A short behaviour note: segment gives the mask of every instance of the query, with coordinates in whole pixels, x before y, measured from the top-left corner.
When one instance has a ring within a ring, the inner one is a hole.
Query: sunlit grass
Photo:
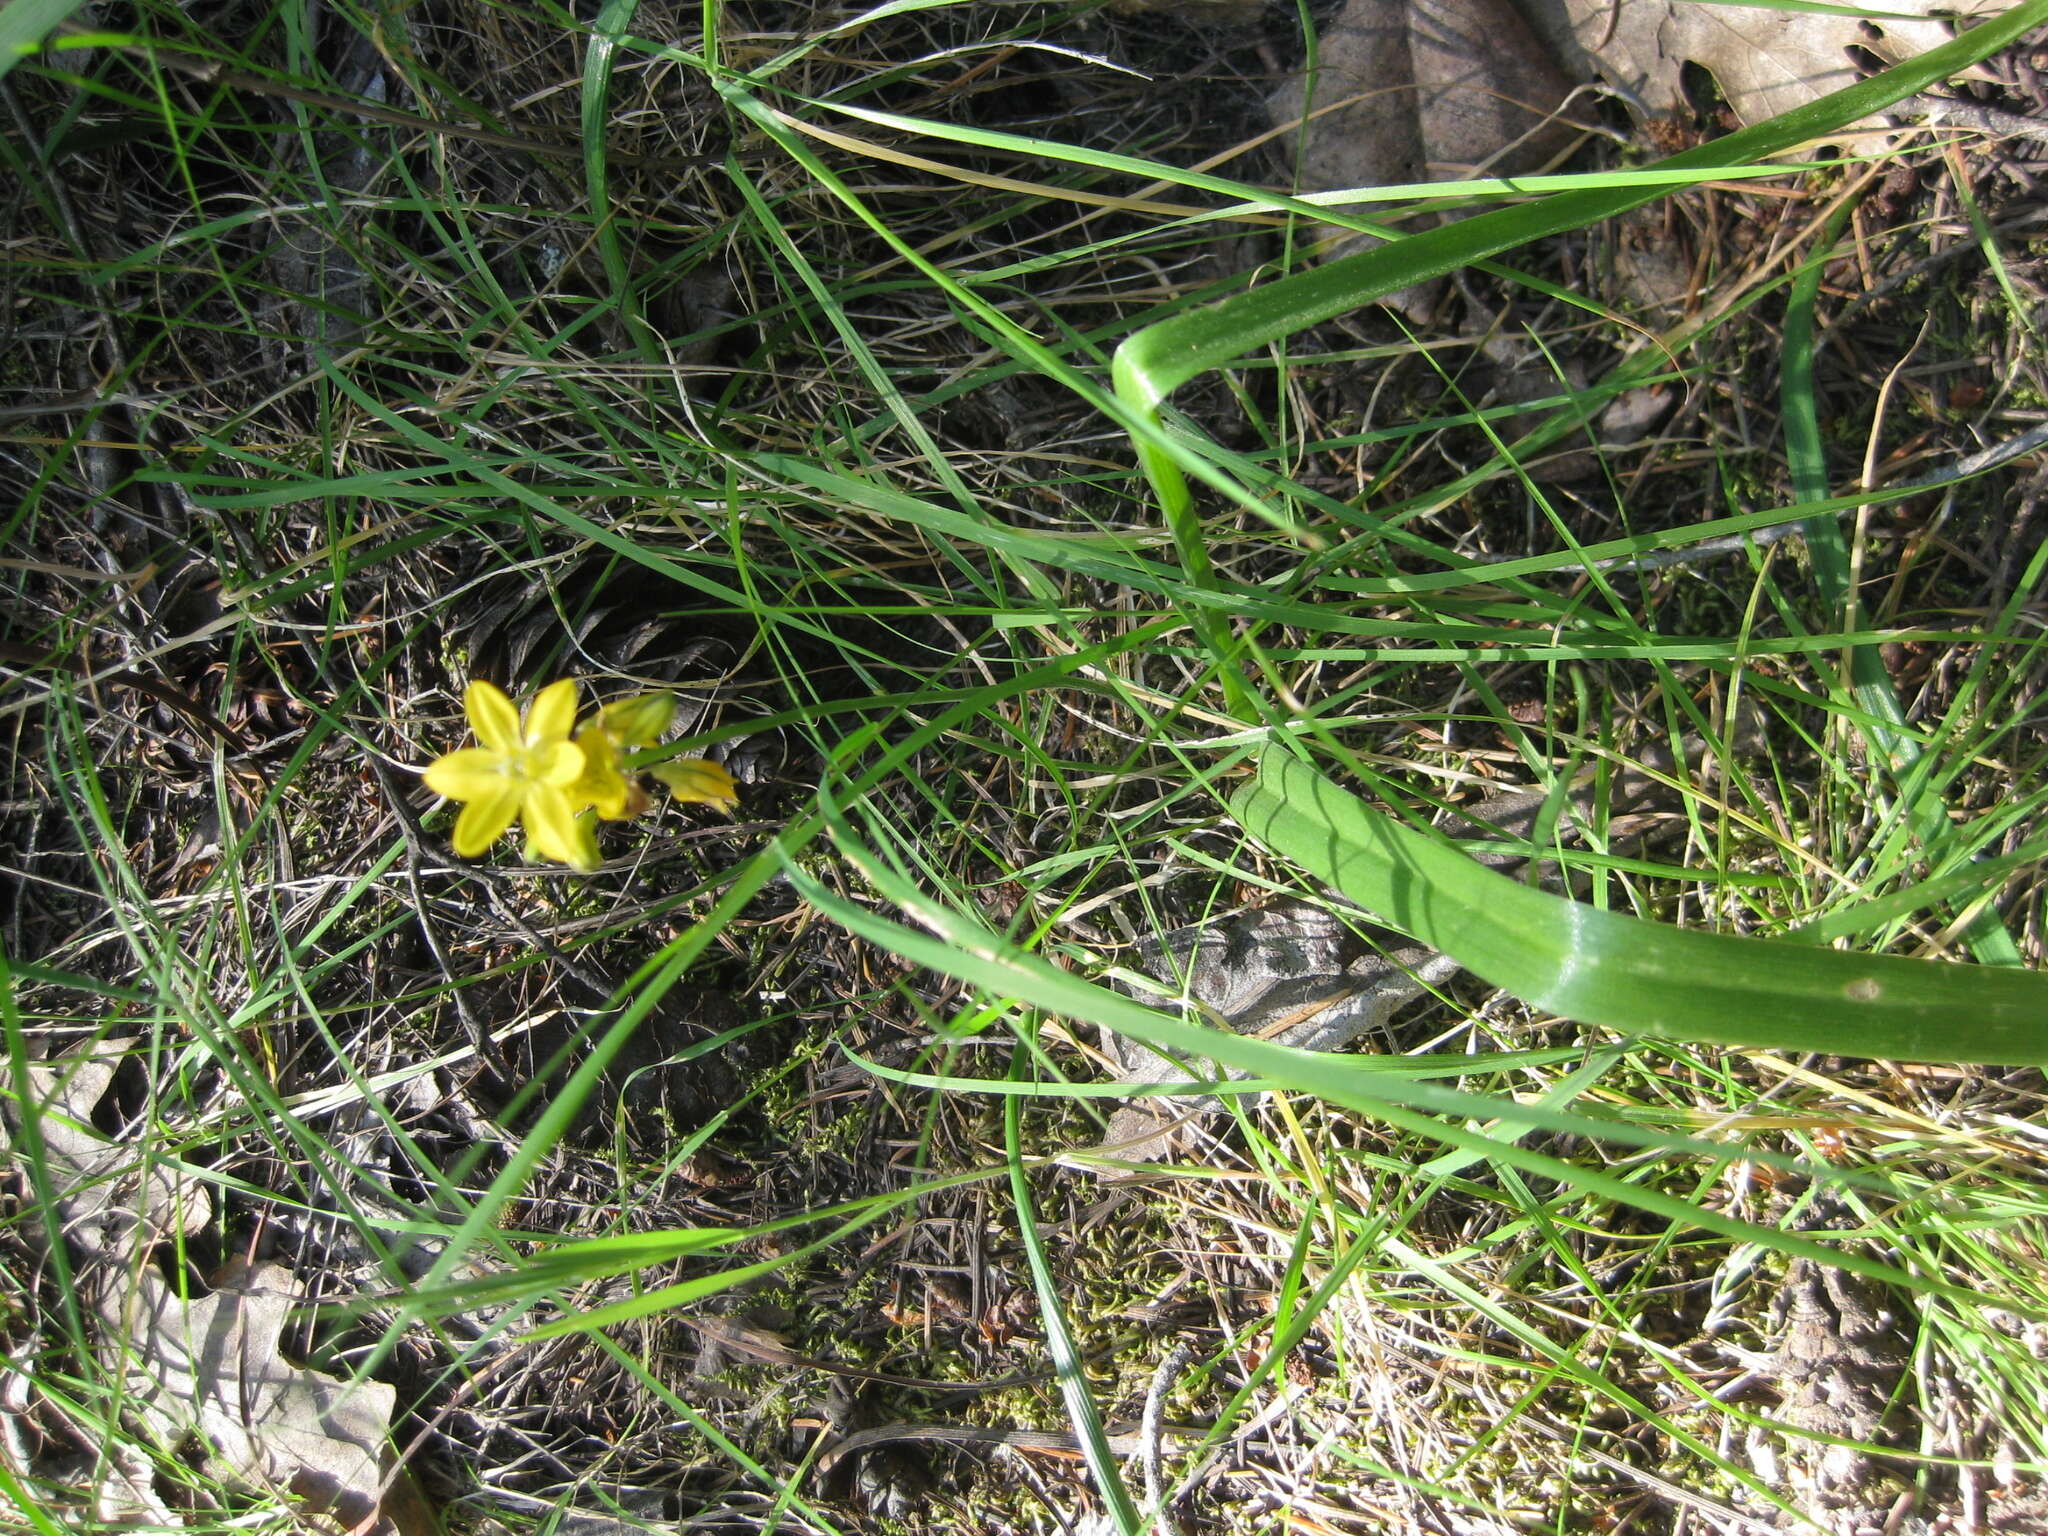
[[[487,1416],[577,1405],[560,1381],[602,1379],[591,1412],[659,1426],[563,1473],[468,1465],[478,1511],[594,1507],[578,1485],[715,1464],[677,1500],[832,1531],[851,1507],[696,1369],[691,1323],[776,1299],[793,1354],[910,1378],[1029,1380],[962,1403],[891,1398],[899,1415],[1067,1428],[1091,1479],[1053,1485],[1135,1531],[1149,1514],[1144,1469],[1113,1440],[1170,1337],[1191,1338],[1165,1461],[1210,1519],[1254,1529],[1250,1480],[1213,1462],[1291,1393],[1294,1473],[1318,1500],[1432,1498],[1506,1524],[1583,1527],[1567,1448],[1656,1436],[1669,1480],[1730,1508],[1799,1510],[1739,1449],[1774,1428],[1768,1400],[1715,1394],[1768,1339],[1768,1293],[1794,1256],[1830,1256],[1882,1284],[1914,1332],[1922,1420],[1893,1467],[1934,1487],[1956,1464],[2048,1458],[2020,1405],[2040,1401],[2036,1080],[1820,1062],[1771,1049],[1826,1045],[1746,991],[1729,1028],[1635,1038],[1644,1014],[1546,1013],[1467,978],[1354,1058],[1226,1038],[1102,984],[1147,936],[1282,893],[1325,902],[1332,871],[1259,844],[1244,793],[1260,755],[1309,748],[1414,821],[1496,784],[1555,791],[1533,851],[1557,859],[1582,902],[1661,924],[2005,964],[2036,959],[2029,871],[2041,852],[2034,556],[1982,613],[1839,573],[1900,485],[1867,494],[1822,443],[1811,319],[1832,231],[1729,279],[1694,315],[1656,331],[1531,269],[1485,271],[1551,303],[1536,342],[1608,348],[1605,375],[1511,409],[1465,395],[1456,343],[1365,334],[1344,312],[1421,274],[1498,259],[1674,187],[1630,173],[1442,189],[1482,211],[1356,264],[1226,273],[1202,261],[1222,237],[1330,212],[1201,159],[991,128],[946,88],[995,49],[1064,38],[1060,15],[874,12],[812,39],[709,6],[708,21],[614,3],[593,20],[479,7],[468,28],[371,28],[395,123],[334,112],[334,53],[279,12],[223,62],[282,90],[206,88],[162,56],[225,50],[175,8],[146,8],[125,43],[58,50],[9,76],[46,141],[90,121],[155,158],[132,239],[64,232],[82,161],[8,141],[41,220],[18,262],[31,312],[91,314],[125,339],[64,385],[109,397],[10,442],[22,487],[8,529],[23,615],[7,639],[101,671],[32,664],[1,698],[21,787],[61,809],[32,864],[56,940],[11,959],[17,1063],[57,1040],[124,1038],[149,1084],[131,1143],[209,1179],[223,1215],[194,1255],[268,1242],[335,1283],[337,1368],[403,1374],[437,1455],[479,1454]],[[460,689],[475,674],[516,686],[573,674],[605,698],[679,681],[693,740],[756,762],[731,826],[688,813],[607,833],[598,877],[459,870],[414,771],[461,741]],[[1101,1160],[1080,1152],[1110,1110],[1097,1028],[1143,1035],[1258,1073],[1272,1095],[1231,1095],[1215,1148],[1131,1192],[1145,1257],[1103,1264]],[[1676,510],[1657,454],[1597,454],[1595,489],[1559,488],[1539,467],[1628,388],[1710,389],[1787,300],[1778,439],[1729,407],[1681,445],[1714,486]],[[899,1257],[910,1293],[951,1258],[938,1227],[969,1230],[982,1310],[953,1347],[845,1299]],[[56,1398],[104,1391],[87,1326],[10,1279],[21,1379]],[[194,731],[104,674],[148,666],[232,721],[234,742]],[[1807,121],[1706,148],[1674,170],[1728,182],[1816,131]],[[1648,848],[1613,826],[1603,786],[1640,764],[1667,785]],[[315,253],[363,317],[285,291],[273,252],[287,238]],[[1929,713],[1871,667],[1883,645],[1959,674]],[[1936,1399],[1962,1380],[2006,1448],[1937,1431]],[[1354,411],[1324,389],[1355,369],[1416,403]],[[1807,535],[1712,560],[1702,546],[1792,524]],[[530,73],[456,79],[486,39]],[[160,611],[122,586],[151,560],[173,580]],[[718,1068],[679,1110],[635,1092]],[[1194,335],[1161,374],[1112,369]],[[1187,1313],[1132,1313],[1184,1277]],[[532,157],[434,125],[544,143]],[[1860,170],[1786,169],[1803,186]]]

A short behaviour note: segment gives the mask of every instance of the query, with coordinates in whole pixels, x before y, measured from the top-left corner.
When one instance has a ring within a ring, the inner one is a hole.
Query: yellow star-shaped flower
[[[597,867],[594,840],[578,828],[568,788],[584,773],[584,752],[571,738],[575,726],[576,690],[573,680],[562,680],[542,689],[530,702],[523,721],[511,700],[490,682],[472,681],[464,692],[465,709],[480,745],[447,753],[426,768],[423,778],[430,789],[464,805],[453,835],[453,850],[464,859],[479,856],[517,820],[523,823],[535,854],[587,872]]]

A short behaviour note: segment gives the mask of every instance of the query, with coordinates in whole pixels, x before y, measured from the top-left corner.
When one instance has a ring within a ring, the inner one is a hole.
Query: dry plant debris
[[[231,1263],[204,1296],[189,1296],[157,1267],[158,1247],[198,1233],[213,1217],[207,1186],[154,1163],[138,1166],[136,1145],[106,1138],[93,1129],[93,1117],[131,1040],[109,1040],[92,1058],[30,1067],[26,1084],[9,1086],[0,1106],[5,1151],[38,1158],[53,1191],[57,1227],[82,1275],[80,1289],[101,1329],[96,1348],[126,1412],[162,1455],[190,1456],[197,1471],[246,1488],[288,1493],[306,1514],[329,1514],[350,1532],[422,1536],[436,1529],[390,1464],[389,1436],[396,1389],[376,1381],[345,1381],[287,1359],[280,1348],[288,1317],[306,1301],[303,1284],[283,1265]],[[162,1519],[168,1514],[143,1468],[116,1462],[117,1472],[85,1490],[100,1520]]]
[[[2001,6],[1914,0],[1872,8],[1884,14],[1865,17],[1811,10],[1732,5],[1698,5],[1668,0],[1531,0],[1531,14],[1578,80],[1600,78],[1630,95],[1647,112],[1660,116],[1689,108],[1684,72],[1689,64],[1706,70],[1738,123],[1753,123],[1797,107],[1854,82],[1862,73],[1924,52],[1953,36],[1948,17],[1992,14]]]

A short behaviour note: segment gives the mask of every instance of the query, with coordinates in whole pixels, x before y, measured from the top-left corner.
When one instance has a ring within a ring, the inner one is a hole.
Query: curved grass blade
[[[1689,1229],[1713,1232],[1793,1257],[1834,1265],[1908,1292],[2014,1307],[1927,1272],[1911,1273],[1850,1248],[1835,1248],[1801,1232],[1774,1229],[1611,1171],[1522,1145],[1522,1137],[1537,1129],[1704,1159],[1708,1166],[1744,1161],[1783,1167],[1809,1177],[1877,1190],[1869,1175],[1785,1157],[1745,1136],[1718,1142],[1493,1094],[1477,1094],[1357,1068],[1351,1058],[1303,1050],[1191,1022],[1085,980],[989,929],[978,919],[932,898],[851,837],[834,809],[822,807],[836,847],[884,899],[920,925],[915,930],[833,890],[792,861],[783,871],[791,887],[825,918],[915,964],[967,982],[988,999],[1011,999],[1062,1017],[1087,1021],[1160,1050],[1214,1061],[1364,1114],[1464,1155],[1541,1177]]]
[[[1119,1536],[1139,1536],[1145,1528],[1117,1467],[1085,1369],[1085,1359],[1069,1325],[1059,1285],[1037,1224],[1021,1138],[1020,1099],[1012,1097],[1004,1105],[1005,1152],[1020,1239],[1031,1275],[1048,1353],[1052,1358],[1063,1403],[1096,1489]],[[1021,1054],[1014,1061],[1020,1068],[1026,1058]]]
[[[1386,921],[1533,1005],[1580,1021],[1632,1032],[1720,1044],[1907,1060],[2048,1065],[2048,978],[2036,973],[1817,949],[1811,945],[1684,930],[1554,896],[1479,866],[1468,857],[1366,805],[1298,758],[1268,752],[1255,781],[1233,797],[1233,812],[1248,832]]]
[[[1310,269],[1212,306],[1175,315],[1128,337],[1112,358],[1115,390],[1131,410],[1155,422],[1160,404],[1180,385],[1237,357],[1387,294],[1542,237],[1583,227],[1656,200],[1668,189],[1633,185],[1556,194],[1531,204],[1489,211]],[[1763,160],[1839,131],[1962,70],[2048,21],[2048,0],[2030,0],[1939,47],[1803,107],[1663,160],[1652,168],[1667,171]],[[1157,491],[1178,540],[1184,532],[1175,520],[1192,504],[1189,489],[1175,460],[1153,441],[1133,434],[1141,464]]]

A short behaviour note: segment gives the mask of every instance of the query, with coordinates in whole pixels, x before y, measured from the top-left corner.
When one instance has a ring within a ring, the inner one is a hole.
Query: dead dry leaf
[[[1573,143],[1577,132],[1558,115],[1574,86],[1513,0],[1408,0],[1409,50],[1413,64],[1423,147],[1433,179],[1472,175],[1511,176],[1535,172]]]
[[[1876,19],[1691,0],[1540,0],[1531,17],[1581,79],[1599,77],[1634,96],[1653,115],[1685,110],[1682,70],[1689,62],[1710,72],[1724,100],[1743,124],[1756,123],[1854,83],[1861,73],[1850,51],[1855,48],[1881,64],[1900,63],[1948,40],[1954,31],[1933,13],[1987,14],[2001,8],[1971,1],[1897,0],[1881,8],[1891,15]]]
[[[396,1390],[378,1382],[348,1382],[293,1362],[280,1351],[282,1329],[306,1293],[294,1273],[274,1263],[234,1271],[210,1294],[187,1299],[150,1260],[150,1250],[171,1235],[196,1232],[212,1218],[207,1188],[101,1134],[92,1123],[128,1041],[103,1041],[99,1055],[30,1067],[25,1092],[0,1093],[0,1134],[17,1158],[37,1142],[63,1236],[81,1262],[81,1291],[104,1329],[100,1349],[134,1418],[167,1452],[203,1447],[209,1472],[225,1480],[295,1495],[308,1512],[326,1512],[351,1531],[427,1536],[435,1523],[403,1477],[386,1493],[389,1430]]]
[[[1297,187],[1306,193],[1404,184],[1430,177],[1531,174],[1570,145],[1573,130],[1560,114],[1575,85],[1604,80],[1652,116],[1691,112],[1684,76],[1689,65],[1708,71],[1728,108],[1746,125],[1804,105],[1881,66],[1918,55],[1952,36],[1950,22],[1935,18],[1936,0],[1901,0],[1883,20],[1696,0],[1350,0],[1320,34],[1315,67],[1275,91],[1268,106],[1276,126],[1306,121],[1295,142]],[[1381,300],[1425,319],[1419,289]],[[1965,0],[1942,10],[1987,10],[1985,0]],[[1836,137],[1853,146],[1872,136],[1853,130]],[[1358,249],[1358,236],[1332,250]]]
[[[135,1041],[115,1038],[101,1043],[96,1055],[29,1067],[27,1094],[0,1093],[0,1147],[12,1152],[26,1151],[28,1118],[34,1117],[65,1238],[89,1256],[133,1252],[138,1231],[144,1247],[166,1234],[203,1227],[211,1218],[212,1206],[206,1186],[160,1163],[142,1164],[133,1148],[109,1140],[95,1129],[92,1118],[111,1083],[121,1056]]]
[[[1556,115],[1572,87],[1510,0],[1350,0],[1320,36],[1314,72],[1281,86],[1269,99],[1268,111],[1276,126],[1297,122],[1295,184],[1303,193],[1407,184],[1450,175],[1512,175],[1537,169],[1569,143],[1575,132]],[[1426,324],[1435,285],[1425,283],[1379,300]],[[1354,235],[1336,242],[1332,254],[1359,249],[1369,238]]]
[[[131,1291],[102,1308],[106,1323],[126,1334],[126,1390],[135,1409],[159,1442],[169,1449],[195,1435],[208,1449],[217,1473],[248,1484],[291,1493],[353,1528],[363,1528],[376,1517],[395,1389],[378,1382],[346,1382],[287,1360],[280,1351],[280,1338],[290,1313],[306,1299],[301,1282],[283,1266],[262,1263],[204,1297],[183,1300],[154,1268],[143,1270]]]

